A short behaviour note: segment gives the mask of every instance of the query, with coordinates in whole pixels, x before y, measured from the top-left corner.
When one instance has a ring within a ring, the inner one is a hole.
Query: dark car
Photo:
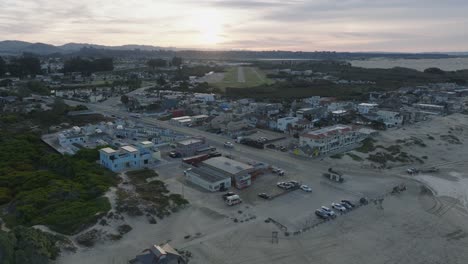
[[[273,144],[268,144],[267,146],[266,144],[266,148],[273,149],[274,149],[277,147]]]
[[[235,195],[237,195],[233,192],[228,192],[222,195],[223,200],[226,200],[228,196],[229,197]]]
[[[271,196],[265,193],[260,193],[257,195],[261,198],[266,199],[270,199],[271,197]]]
[[[347,209],[345,210],[351,210],[354,208],[352,206],[347,203],[343,202],[338,203]]]
[[[170,151],[169,154],[170,157],[173,158],[179,158],[181,157],[181,153],[174,151]]]
[[[325,220],[330,218],[330,216],[325,212],[319,209],[318,208],[315,212],[316,215],[320,218]]]
[[[350,201],[348,200],[341,200],[342,205],[343,204],[346,204],[352,208],[356,206]]]

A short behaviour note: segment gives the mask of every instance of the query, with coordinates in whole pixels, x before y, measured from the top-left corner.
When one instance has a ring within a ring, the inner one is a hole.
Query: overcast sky
[[[349,51],[401,51],[410,52],[433,51],[468,51],[468,0],[284,0],[280,1],[270,0],[166,0],[0,0],[0,40],[12,39],[55,44],[62,44],[70,42],[93,43],[106,45],[143,44],[186,48],[276,50],[301,50],[305,51],[326,50]]]

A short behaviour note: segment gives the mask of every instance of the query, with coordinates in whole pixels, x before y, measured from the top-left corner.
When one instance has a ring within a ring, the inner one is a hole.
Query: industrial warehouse
[[[209,158],[209,155],[200,155],[185,159],[183,161],[189,168],[183,172],[187,180],[209,191],[219,191],[231,187],[231,181],[237,189],[242,189],[251,185],[251,178],[256,169],[252,166],[239,161],[234,160],[224,157],[217,157]]]

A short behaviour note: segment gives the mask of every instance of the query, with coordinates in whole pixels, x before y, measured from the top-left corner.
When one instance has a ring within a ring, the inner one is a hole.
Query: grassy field
[[[227,88],[243,88],[252,87],[264,84],[270,84],[274,82],[267,78],[264,72],[257,68],[251,67],[231,67],[224,73],[224,77],[221,81],[212,83],[211,84],[217,87],[222,89]]]

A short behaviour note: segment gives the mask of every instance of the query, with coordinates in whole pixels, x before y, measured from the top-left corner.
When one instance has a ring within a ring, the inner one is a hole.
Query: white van
[[[227,205],[232,206],[236,204],[238,204],[242,202],[241,197],[240,199],[239,195],[231,195],[233,196],[228,196],[225,201]]]

